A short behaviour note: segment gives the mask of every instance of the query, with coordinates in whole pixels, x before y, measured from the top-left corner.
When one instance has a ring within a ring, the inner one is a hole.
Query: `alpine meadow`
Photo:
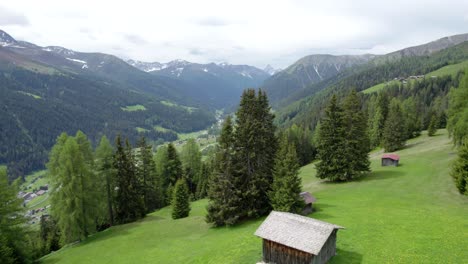
[[[19,1],[0,4],[0,264],[148,263],[319,264],[332,263],[466,263],[468,259],[468,79],[468,2],[457,0],[442,3],[417,0],[410,3],[358,0],[353,2],[255,1],[120,1],[110,7],[103,2],[62,3],[47,0],[42,2]]]

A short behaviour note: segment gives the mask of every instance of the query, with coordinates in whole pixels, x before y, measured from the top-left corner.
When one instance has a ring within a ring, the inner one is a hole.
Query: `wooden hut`
[[[304,215],[311,214],[309,213],[313,212],[313,203],[315,203],[317,199],[308,192],[301,192],[300,195],[303,199],[305,204],[304,210],[303,208],[302,214]]]
[[[256,231],[255,235],[263,239],[263,260],[265,263],[286,264],[320,264],[327,263],[332,256],[336,255],[336,246],[337,230],[344,228],[339,226],[303,216],[290,213],[272,211],[266,219]]]
[[[381,165],[384,166],[398,166],[400,158],[397,154],[384,154],[382,157],[381,161]]]

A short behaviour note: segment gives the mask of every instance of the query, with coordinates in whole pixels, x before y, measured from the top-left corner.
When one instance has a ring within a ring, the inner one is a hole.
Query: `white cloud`
[[[279,67],[285,67],[305,55],[313,53],[384,53],[408,46],[420,44],[443,36],[466,32],[468,28],[467,12],[468,1],[458,0],[435,1],[431,0],[401,1],[335,0],[331,1],[243,0],[229,1],[199,0],[145,1],[141,0],[125,1],[35,1],[15,0],[4,4],[10,13],[22,14],[29,27],[20,27],[13,16],[0,26],[14,37],[33,42],[40,45],[59,45],[76,50],[105,52],[125,57],[148,61],[167,61],[179,58],[197,62],[226,61],[233,63],[252,64],[260,67],[269,64]]]

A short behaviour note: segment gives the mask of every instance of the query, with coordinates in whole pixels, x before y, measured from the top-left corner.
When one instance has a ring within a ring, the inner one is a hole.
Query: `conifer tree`
[[[430,137],[434,136],[437,130],[437,127],[439,122],[436,114],[433,113],[428,127],[428,136],[430,136]]]
[[[330,102],[325,111],[325,115],[321,122],[319,133],[318,154],[320,161],[316,166],[317,170],[317,177],[321,179],[328,179],[331,181],[343,181],[348,180],[350,175],[347,175],[349,165],[347,159],[348,158],[346,148],[346,136],[344,115],[342,109],[338,104],[337,97],[333,95]]]
[[[173,194],[172,207],[172,217],[173,219],[177,219],[184,218],[188,216],[191,208],[190,207],[190,195],[188,187],[185,179],[181,177],[176,183]]]
[[[401,149],[405,145],[406,139],[406,133],[405,122],[401,107],[398,101],[394,100],[391,104],[389,113],[385,125],[383,137],[383,146],[386,152],[390,152],[395,151]]]
[[[202,165],[201,154],[199,147],[195,140],[195,139],[191,138],[183,145],[180,157],[183,167],[189,188],[190,192],[195,195],[197,188],[197,184],[199,183],[201,175],[201,169]]]
[[[14,263],[31,263],[31,248],[28,242],[26,223],[21,199],[17,198],[17,194],[19,190],[19,182],[9,185],[7,175],[6,168],[0,166],[0,262],[5,264]]]
[[[468,140],[468,69],[465,73],[463,78],[460,83],[458,88],[454,88],[450,90],[449,96],[450,100],[449,101],[448,118],[447,127],[455,145],[459,146],[463,144],[464,140]]]
[[[116,170],[116,184],[117,188],[116,201],[116,218],[119,223],[127,223],[139,219],[145,215],[145,211],[143,198],[139,189],[140,184],[137,178],[134,160],[131,148],[127,139],[125,147],[122,144],[120,134],[116,140],[116,151],[114,155],[114,167]]]
[[[180,179],[183,175],[183,170],[181,162],[178,155],[177,151],[172,143],[169,143],[167,147],[167,158],[163,168],[163,177],[165,181],[165,186],[169,186],[170,185],[174,186],[178,179]]]
[[[110,143],[106,136],[102,136],[102,137],[98,146],[96,149],[95,154],[96,161],[95,162],[96,170],[99,181],[98,186],[100,196],[97,202],[100,202],[100,206],[101,218],[105,224],[107,222],[111,227],[114,223],[114,204],[115,175],[115,170],[113,166],[113,157],[114,153],[113,148]]]
[[[257,95],[254,89],[248,89],[243,92],[239,108],[236,114],[237,119],[234,135],[234,147],[235,151],[234,162],[236,170],[235,174],[239,182],[236,186],[242,194],[242,214],[241,218],[249,218],[261,216],[269,212],[271,208],[268,197],[268,193],[271,189],[272,180],[272,172],[277,145],[275,134],[275,128],[273,124],[274,115],[270,111],[267,97],[265,92],[259,90]]]
[[[343,103],[345,128],[345,141],[346,145],[345,149],[347,152],[348,170],[346,174],[349,179],[356,178],[361,174],[370,171],[370,163],[369,159],[370,143],[369,135],[367,129],[367,121],[366,116],[361,109],[361,103],[357,93],[354,89],[348,96]]]
[[[158,208],[162,207],[162,198],[163,194],[159,184],[157,180],[155,164],[152,153],[152,147],[146,143],[146,139],[143,137],[141,137],[138,143],[137,168],[137,173],[139,180],[141,183],[141,191],[143,198],[145,204],[146,212],[151,212]]]
[[[461,194],[463,194],[468,195],[468,140],[465,140],[463,144],[459,147],[458,151],[458,155],[457,159],[452,166],[451,172],[451,176],[452,176],[455,182],[457,188]]]
[[[299,165],[294,145],[288,144],[288,140],[286,134],[282,138],[279,149],[276,156],[274,169],[273,170],[273,180],[272,189],[269,194],[271,204],[274,210],[295,213],[300,213],[304,206],[304,202],[300,195],[301,189],[301,180],[299,176]]]
[[[215,158],[213,175],[211,177],[208,189],[208,193],[209,203],[207,207],[207,213],[206,221],[216,226],[231,225],[235,224],[239,220],[241,197],[240,191],[236,187],[238,183],[234,175],[234,132],[231,117],[228,116],[225,121],[218,142],[219,146]]]
[[[60,228],[63,242],[68,243],[78,240],[82,240],[95,231],[95,226],[96,208],[94,203],[96,202],[96,192],[94,188],[93,167],[93,156],[90,144],[86,137],[82,132],[78,132],[76,137],[69,137],[64,133],[57,139],[57,143],[53,148],[51,152],[48,165],[49,173],[51,180],[51,190],[50,195],[52,208],[51,212],[54,219],[57,219],[57,224]]]

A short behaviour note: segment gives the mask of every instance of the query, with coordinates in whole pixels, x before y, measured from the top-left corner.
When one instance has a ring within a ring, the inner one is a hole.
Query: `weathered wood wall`
[[[313,257],[313,255],[293,248],[287,247],[287,246],[264,239],[263,242],[263,260],[265,263],[286,264],[311,264]]]
[[[391,159],[387,158],[383,158],[381,164],[383,166],[398,166],[399,161],[395,161]]]
[[[335,229],[326,241],[318,255],[313,257],[312,264],[322,264],[327,263],[330,259],[331,258],[336,255],[336,241],[337,231],[339,231]]]

